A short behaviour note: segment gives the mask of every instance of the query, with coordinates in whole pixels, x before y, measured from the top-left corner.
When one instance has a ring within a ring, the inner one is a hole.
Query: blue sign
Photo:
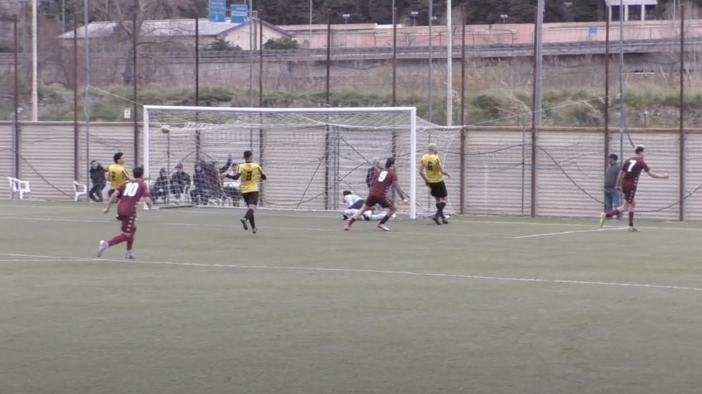
[[[595,36],[593,35],[597,35],[598,31],[598,28],[595,26],[591,26],[589,30],[589,34]]]
[[[226,18],[226,0],[209,0],[209,4],[208,21],[213,22],[225,22]]]
[[[248,5],[242,4],[231,4],[231,23],[235,23],[240,24],[249,22],[249,14]]]

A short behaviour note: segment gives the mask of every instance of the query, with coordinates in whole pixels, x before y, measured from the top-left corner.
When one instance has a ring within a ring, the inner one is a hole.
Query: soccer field
[[[257,212],[258,235],[243,231],[238,221],[242,210],[181,209],[140,212],[134,261],[123,260],[124,244],[108,250],[100,261],[92,258],[100,240],[118,234],[119,224],[97,204],[2,202],[0,206],[0,344],[0,393],[218,394],[249,393],[319,394],[324,393],[537,393],[699,393],[702,386],[702,287],[700,271],[702,226],[695,224],[640,223],[640,233],[628,233],[619,221],[599,230],[596,221],[455,217],[450,225],[438,226],[427,220],[390,222],[391,233],[377,230],[374,223],[359,222],[347,233],[338,214]]]

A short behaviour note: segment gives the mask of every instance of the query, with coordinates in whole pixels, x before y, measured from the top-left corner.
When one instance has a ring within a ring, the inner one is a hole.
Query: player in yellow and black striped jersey
[[[108,169],[109,179],[111,185],[109,193],[109,197],[116,191],[124,184],[128,181],[132,179],[130,174],[128,170],[124,167],[125,161],[124,156],[122,152],[118,152],[113,155],[114,164],[110,165]]]
[[[257,231],[255,223],[254,212],[257,206],[259,197],[259,180],[267,180],[266,176],[262,168],[259,164],[253,162],[253,155],[251,151],[247,150],[244,154],[245,163],[239,164],[237,174],[226,176],[231,179],[240,179],[242,196],[248,208],[245,216],[241,220],[244,230],[248,230],[247,221],[251,226],[254,235]]]
[[[419,173],[431,190],[431,194],[436,200],[437,213],[432,218],[438,226],[441,224],[440,219],[444,224],[448,224],[448,221],[445,217],[443,211],[446,205],[447,191],[444,179],[444,175],[450,178],[450,175],[446,172],[438,155],[438,149],[436,144],[430,143],[427,149],[428,152],[422,158],[419,164]]]

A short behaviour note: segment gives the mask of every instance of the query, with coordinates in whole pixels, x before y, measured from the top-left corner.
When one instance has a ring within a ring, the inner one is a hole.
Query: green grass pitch
[[[374,223],[358,222],[350,232],[344,232],[340,214],[257,212],[258,235],[240,229],[241,210],[192,209],[140,211],[134,251],[139,261],[123,260],[124,244],[108,250],[100,261],[92,259],[100,239],[108,239],[119,232],[119,222],[101,212],[103,205],[78,203],[2,202],[0,208],[0,393],[218,394],[247,393],[321,394],[326,393],[418,393],[562,394],[699,393],[702,386],[702,323],[701,226],[694,224],[641,223],[639,233],[629,233],[616,221],[599,230],[595,211],[592,221],[517,218],[453,217],[450,225],[437,226],[428,220],[388,222],[391,232],[378,231]]]

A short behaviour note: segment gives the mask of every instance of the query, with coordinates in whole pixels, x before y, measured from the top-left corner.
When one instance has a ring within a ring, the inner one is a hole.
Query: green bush
[[[581,104],[565,108],[562,116],[565,121],[566,125],[576,127],[574,126],[585,127],[597,127],[603,124],[602,114],[597,112],[594,107]]]
[[[494,119],[501,117],[502,114],[499,109],[501,105],[499,99],[493,96],[483,95],[479,95],[474,98],[471,103],[474,108],[482,113],[486,117]]]
[[[116,106],[111,103],[107,101],[91,101],[90,112],[90,117],[93,121],[112,122],[118,121],[122,121],[123,115],[124,106]]]
[[[277,39],[269,39],[264,45],[264,50],[282,50],[299,49],[299,43],[291,38],[287,37],[282,37]]]
[[[204,48],[205,51],[240,51],[243,49],[237,45],[232,46],[229,42],[222,38],[218,38],[213,42],[211,43]]]

